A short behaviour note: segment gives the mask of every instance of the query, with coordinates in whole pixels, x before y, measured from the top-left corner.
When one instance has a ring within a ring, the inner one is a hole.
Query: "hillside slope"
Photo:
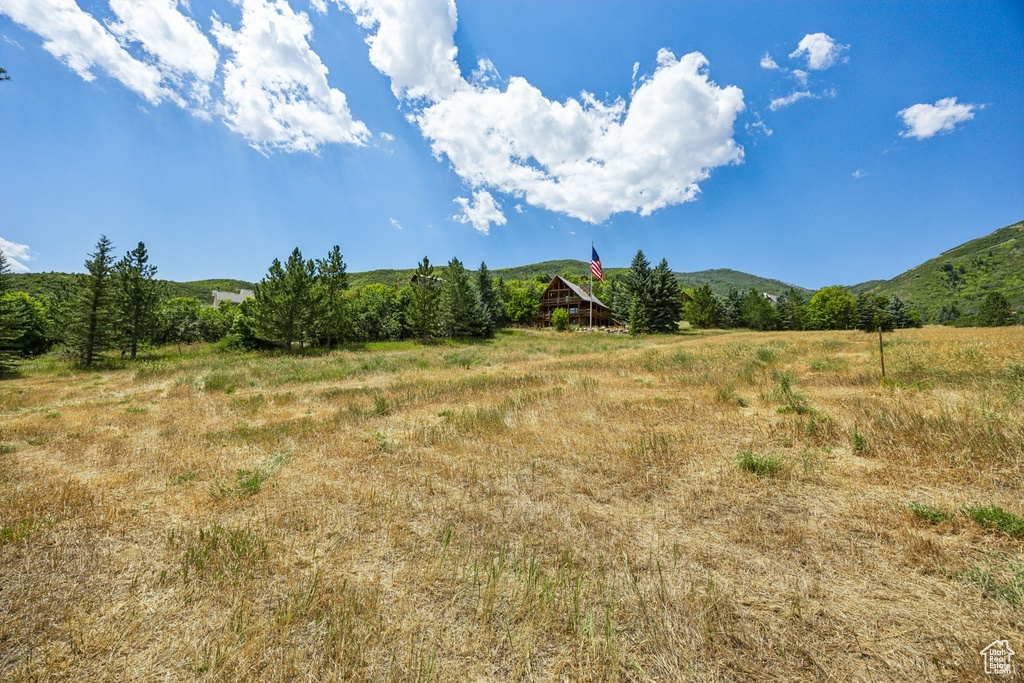
[[[205,304],[212,304],[213,299],[212,290],[217,289],[236,292],[241,288],[252,289],[254,284],[246,281],[231,279],[210,279],[190,282],[176,282],[164,280],[157,280],[165,289],[165,298],[182,297],[193,297]],[[73,274],[50,272],[42,273],[17,273],[11,275],[12,288],[16,291],[22,291],[38,298],[55,296],[64,288],[70,289],[79,275]]]
[[[676,277],[684,287],[697,288],[707,282],[717,296],[724,297],[730,289],[747,290],[751,288],[772,293],[782,293],[792,285],[779,281],[729,269],[715,269],[688,273],[675,272]],[[531,280],[538,276],[560,276],[587,278],[590,272],[590,263],[579,260],[566,259],[547,261],[515,267],[491,270],[492,275],[507,280]],[[416,270],[412,269],[397,270],[385,269],[350,274],[350,286],[362,286],[372,283],[393,285],[397,282],[407,282]],[[625,273],[628,268],[604,268],[606,282]],[[801,287],[795,288],[809,295],[814,291]]]
[[[894,294],[922,312],[929,321],[945,306],[955,305],[963,314],[976,311],[988,293],[995,291],[1003,293],[1015,308],[1024,305],[1024,220],[956,247],[887,281],[883,281],[867,291],[888,296]]]

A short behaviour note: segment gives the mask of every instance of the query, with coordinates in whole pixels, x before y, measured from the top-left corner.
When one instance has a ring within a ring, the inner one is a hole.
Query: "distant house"
[[[227,302],[238,305],[247,299],[254,296],[253,290],[241,289],[238,293],[228,292],[223,292],[219,290],[213,290],[213,307],[215,308],[219,306],[221,302]]]
[[[570,325],[589,326],[591,318],[591,305],[593,313],[593,323],[596,327],[620,324],[612,316],[609,307],[580,287],[556,275],[541,296],[539,310],[534,323],[543,326],[551,326],[551,313],[556,309],[561,308],[567,311]]]

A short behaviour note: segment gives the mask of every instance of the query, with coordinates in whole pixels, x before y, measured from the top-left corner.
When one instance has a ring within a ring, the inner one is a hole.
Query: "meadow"
[[[0,678],[5,680],[692,681],[743,680],[941,681],[986,680],[979,651],[998,637],[1024,653],[1024,335],[1020,328],[927,328],[886,334],[886,380],[879,380],[878,337],[857,332],[735,333],[640,337],[524,330],[479,343],[382,343],[306,355],[228,353],[204,345],[154,350],[135,363],[113,361],[87,372],[48,358],[26,363],[21,376],[0,382]]]

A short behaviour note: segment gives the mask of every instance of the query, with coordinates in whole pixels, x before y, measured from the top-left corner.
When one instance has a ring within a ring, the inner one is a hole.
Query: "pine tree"
[[[978,324],[981,326],[1007,326],[1012,324],[1011,307],[1008,299],[1001,292],[990,292],[983,301],[977,317]]]
[[[348,276],[346,271],[347,267],[340,252],[340,247],[336,244],[329,253],[326,259],[317,260],[317,281],[321,294],[322,309],[319,316],[328,349],[332,348],[332,343],[339,341],[343,337],[345,326],[345,299],[343,292],[348,289]]]
[[[14,371],[17,364],[17,344],[21,331],[13,307],[6,297],[11,288],[10,279],[10,269],[7,258],[2,249],[0,249],[0,375],[8,374]]]
[[[775,306],[780,330],[791,330],[798,331],[804,329],[806,317],[806,300],[803,294],[792,286],[787,292],[780,296]]]
[[[114,293],[113,272],[114,266],[113,245],[105,235],[101,235],[95,251],[85,263],[87,273],[80,277],[77,284],[77,290],[71,306],[71,329],[69,335],[72,347],[78,354],[86,366],[90,366],[98,352],[109,347],[113,339],[114,319]]]
[[[770,331],[778,328],[778,318],[774,307],[766,296],[752,288],[743,300],[743,317],[744,325],[751,329],[759,331]]]
[[[694,291],[692,299],[685,304],[685,319],[694,327],[707,329],[722,326],[722,309],[721,304],[712,292],[709,284],[705,283]]]
[[[440,289],[438,280],[433,276],[434,268],[430,263],[428,258],[424,257],[423,261],[418,264],[407,310],[407,320],[408,326],[414,335],[426,340],[436,335],[438,331],[439,301]]]
[[[494,329],[500,322],[500,304],[498,292],[485,262],[482,262],[478,271],[476,285],[480,300],[490,322],[485,332],[485,336],[489,337],[493,335]]]
[[[444,334],[450,338],[481,337],[487,336],[491,326],[489,314],[485,311],[478,293],[473,289],[468,272],[457,258],[453,258],[446,268],[441,286],[440,309],[441,326]]]
[[[122,349],[130,352],[130,358],[135,360],[139,342],[148,339],[151,333],[160,296],[160,291],[155,276],[157,267],[149,264],[148,254],[144,242],[139,242],[137,247],[115,265],[118,336],[122,343]]]
[[[650,264],[641,250],[637,252],[632,261],[631,266],[624,279],[624,295],[629,299],[628,320],[630,334],[643,334],[651,331],[653,320],[653,301],[654,279]]]
[[[260,338],[280,343],[290,350],[294,341],[304,342],[311,325],[310,312],[315,311],[319,300],[314,289],[316,269],[313,260],[305,261],[299,249],[295,248],[283,268],[278,259],[274,259],[266,277],[257,284],[254,292],[253,323],[257,334]]]
[[[913,326],[911,319],[910,312],[903,301],[893,294],[885,304],[884,311],[889,321],[891,327],[897,329],[904,329]]]
[[[743,326],[743,302],[746,294],[741,290],[730,288],[723,305],[724,313],[724,326],[728,328],[737,328]]]
[[[667,260],[663,258],[653,272],[653,287],[651,325],[652,332],[669,334],[678,332],[678,324],[682,317],[681,287],[670,269]]]

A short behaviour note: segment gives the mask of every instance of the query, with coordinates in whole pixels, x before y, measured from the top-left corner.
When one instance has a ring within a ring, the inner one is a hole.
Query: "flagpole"
[[[593,290],[593,253],[594,249],[592,240],[592,253],[591,257],[590,280],[590,290],[589,294],[590,298],[590,321],[589,328],[592,332],[593,322],[593,297],[594,299]]]

